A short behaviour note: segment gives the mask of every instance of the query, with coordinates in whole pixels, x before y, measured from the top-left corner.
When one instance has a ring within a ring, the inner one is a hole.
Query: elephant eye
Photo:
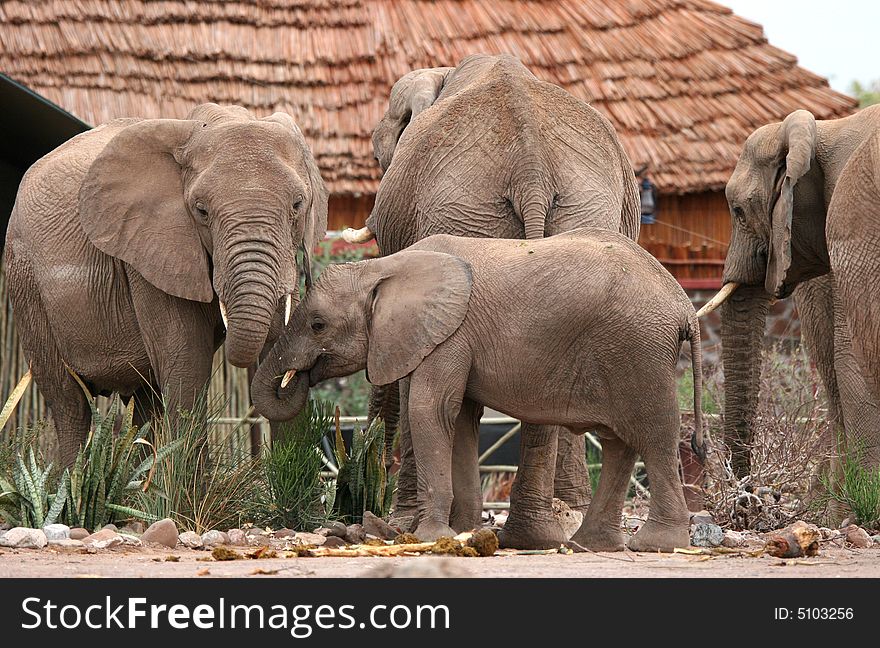
[[[195,204],[195,209],[198,215],[203,219],[208,219],[208,214],[207,209],[205,205],[202,201],[197,201]]]
[[[733,214],[736,219],[741,223],[745,223],[745,214],[743,209],[739,206],[735,206],[733,209]]]
[[[311,324],[311,326],[312,330],[317,333],[323,331],[325,328],[325,323],[321,321],[317,320]]]
[[[297,212],[302,208],[303,204],[303,200],[300,196],[294,203],[293,205],[293,209],[296,213]]]

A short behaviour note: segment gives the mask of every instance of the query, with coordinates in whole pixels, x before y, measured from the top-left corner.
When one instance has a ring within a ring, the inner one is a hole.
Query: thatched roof
[[[294,114],[311,143],[332,193],[374,193],[380,177],[368,136],[384,110],[391,84],[413,68],[455,64],[467,54],[508,52],[520,58],[534,73],[593,103],[616,126],[635,166],[650,162],[652,177],[661,190],[683,192],[720,188],[726,182],[747,133],[802,106],[824,119],[852,112],[855,101],[830,89],[825,80],[797,66],[795,57],[767,44],[762,28],[706,0],[196,0],[0,0],[0,69],[88,122],[98,123],[120,116],[183,116],[194,103],[208,100],[246,105],[262,115],[280,109]]]

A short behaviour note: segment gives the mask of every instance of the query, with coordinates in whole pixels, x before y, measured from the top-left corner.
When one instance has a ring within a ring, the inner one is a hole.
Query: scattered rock
[[[265,547],[270,545],[273,539],[269,535],[263,534],[265,535],[255,535],[247,537],[247,545],[257,547]]]
[[[326,526],[315,530],[315,533],[326,536],[333,536],[341,538],[344,538],[346,534],[347,528],[344,523],[337,521],[328,521]]]
[[[91,534],[88,530],[80,527],[70,528],[69,538],[75,540],[83,540]]]
[[[198,549],[203,548],[204,544],[201,536],[193,531],[185,531],[179,535],[178,539],[180,543],[189,548],[194,549]]]
[[[724,539],[724,532],[721,527],[713,523],[700,523],[692,526],[691,545],[699,547],[716,547],[721,545]]]
[[[264,530],[257,527],[253,527],[246,530],[246,536],[253,536],[266,535],[266,532]]]
[[[12,548],[39,549],[45,547],[48,543],[46,535],[42,529],[33,529],[22,527],[15,527],[6,531],[0,539],[0,546]]]
[[[392,540],[400,534],[400,530],[396,529],[380,518],[376,516],[370,511],[366,511],[363,516],[363,520],[362,525],[365,532],[384,540]]]
[[[716,524],[702,522],[691,526],[691,544],[696,547],[719,547],[724,540],[724,530]]]
[[[53,549],[80,549],[84,547],[83,541],[79,540],[71,539],[67,538],[67,539],[56,540],[49,543]]]
[[[138,536],[125,533],[118,533],[123,540],[123,544],[127,546],[142,546],[142,541]]]
[[[844,530],[847,542],[857,548],[868,548],[872,546],[873,542],[870,536],[865,530],[855,524],[847,526]]]
[[[878,535],[871,536],[872,542],[873,540],[874,545],[880,545],[880,534],[876,534]]]
[[[247,537],[244,531],[240,529],[230,529],[227,534],[228,535],[230,544],[236,546],[247,546]]]
[[[293,537],[298,544],[305,545],[313,545],[318,546],[326,544],[327,537],[319,534],[303,532],[296,532]]]
[[[103,529],[83,539],[83,544],[86,548],[99,549],[105,549],[121,545],[125,542],[121,535],[111,529]]]
[[[323,544],[324,547],[333,548],[341,548],[347,546],[347,544],[344,539],[337,536],[327,536]]]
[[[142,535],[145,530],[145,526],[143,522],[135,520],[135,521],[130,522],[122,529],[123,533],[127,528],[132,535]]]
[[[747,543],[746,537],[743,533],[731,530],[725,530],[723,534],[721,545],[730,548],[735,548],[745,546]]]
[[[837,529],[832,529],[825,527],[820,527],[819,530],[820,535],[823,540],[832,540],[842,536],[843,532]]]
[[[491,531],[483,529],[476,532],[467,540],[467,546],[475,549],[478,555],[484,557],[493,556],[499,547],[499,541],[497,535]]]
[[[562,528],[563,533],[566,540],[570,539],[579,529],[583,521],[584,516],[582,512],[573,510],[562,500],[554,497],[552,500],[551,509],[553,515],[557,520]]]
[[[358,524],[352,524],[347,527],[344,539],[351,544],[361,544],[366,538],[366,533],[362,525]]]
[[[109,523],[102,527],[102,530],[111,530],[114,532],[118,533],[120,531],[119,530],[115,524]]]
[[[230,542],[229,536],[224,532],[217,530],[211,530],[201,535],[201,539],[204,547],[208,548],[223,545],[228,545]]]
[[[768,534],[765,549],[771,555],[782,558],[792,558],[804,556],[813,556],[818,555],[820,535],[818,528],[814,525],[798,520],[787,528]]]
[[[397,563],[389,561],[365,572],[361,577],[376,578],[465,578],[472,575],[469,570],[462,566],[461,562],[450,558],[435,557],[416,560],[408,560]]]
[[[508,518],[508,513],[505,511],[494,516],[494,525],[498,527],[503,527],[506,522]]]
[[[691,513],[690,520],[691,525],[708,524],[715,524],[715,521],[713,517],[707,510],[702,510],[697,512]]]
[[[167,547],[172,548],[176,547],[179,536],[177,527],[173,520],[166,518],[150,525],[143,534],[141,539],[144,544],[158,544]]]
[[[296,532],[290,529],[284,528],[273,532],[273,537],[278,538],[284,538],[296,536]]]
[[[45,533],[48,543],[51,544],[56,541],[59,541],[65,539],[69,539],[71,530],[67,525],[61,524],[51,524],[43,527],[43,532]]]
[[[12,527],[12,525],[7,522],[3,522],[5,523],[0,523],[0,533],[7,531],[14,527]]]

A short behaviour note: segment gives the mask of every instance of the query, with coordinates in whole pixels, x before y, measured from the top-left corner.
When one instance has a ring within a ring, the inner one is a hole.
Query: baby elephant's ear
[[[386,258],[369,261],[373,295],[368,334],[367,378],[374,385],[384,385],[395,381],[411,373],[434,348],[451,336],[460,326],[466,314],[471,293],[472,279],[470,265],[462,259],[448,254],[423,250],[401,251]]]

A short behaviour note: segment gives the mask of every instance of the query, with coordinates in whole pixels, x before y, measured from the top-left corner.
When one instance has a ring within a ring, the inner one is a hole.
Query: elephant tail
[[[536,196],[535,198],[527,201],[521,206],[521,216],[524,226],[526,239],[538,239],[544,237],[548,207],[542,199]]]
[[[694,431],[691,438],[691,447],[698,458],[701,462],[705,461],[707,452],[704,437],[701,405],[702,401],[702,354],[699,321],[695,313],[691,312],[688,318],[685,333],[691,348],[693,383]]]

